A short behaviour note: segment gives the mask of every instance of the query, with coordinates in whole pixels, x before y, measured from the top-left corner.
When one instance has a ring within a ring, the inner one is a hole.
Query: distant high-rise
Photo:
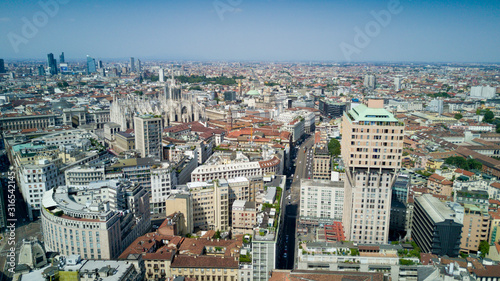
[[[137,59],[137,71],[140,73],[142,71],[141,60],[139,59]]]
[[[159,73],[159,80],[160,82],[164,82],[164,69],[162,68],[160,68]]]
[[[395,91],[400,91],[401,89],[401,78],[394,78],[394,83]]]
[[[49,53],[47,56],[47,61],[49,69],[49,73],[52,75],[56,75],[58,71],[57,70],[57,62],[52,53]]]
[[[0,73],[5,73],[5,69],[4,60],[2,59],[0,59]]]
[[[96,72],[96,67],[95,60],[91,57],[87,55],[87,74],[91,74]]]
[[[369,100],[367,105],[358,105],[344,114],[342,124],[342,158],[346,169],[345,190],[345,198],[343,222],[346,239],[359,243],[367,243],[386,244],[388,241],[392,187],[396,179],[399,168],[400,170],[403,145],[404,125],[383,107],[383,100]]]
[[[65,63],[65,60],[64,53],[63,51],[59,57],[60,59],[60,63]]]
[[[98,63],[98,68],[101,69],[103,68],[103,64],[101,60],[99,60]]]
[[[131,72],[135,72],[135,66],[134,57],[131,57],[130,60],[130,70]]]
[[[367,88],[371,89],[375,89],[376,87],[376,76],[374,75],[365,75],[364,82],[364,86]]]
[[[39,65],[38,68],[38,75],[40,76],[44,76],[45,74],[45,70],[43,66],[44,65]]]

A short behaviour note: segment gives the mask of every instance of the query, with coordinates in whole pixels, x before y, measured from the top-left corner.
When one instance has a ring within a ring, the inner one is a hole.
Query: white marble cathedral
[[[163,96],[162,94],[145,97],[132,94],[127,94],[124,98],[113,96],[113,100],[110,111],[110,121],[119,124],[122,131],[134,128],[134,116],[148,114],[161,115],[163,119],[164,125],[166,127],[176,124],[188,122],[206,120],[205,106],[196,102],[193,98],[193,94],[182,93],[181,87],[175,85],[175,80],[169,86],[165,86]]]

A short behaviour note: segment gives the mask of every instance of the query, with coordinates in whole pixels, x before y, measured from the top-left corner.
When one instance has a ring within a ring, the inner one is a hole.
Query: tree
[[[454,115],[454,118],[458,120],[459,120],[464,116],[462,114],[458,113]]]
[[[482,109],[478,108],[476,110],[476,115],[481,115],[481,110]]]
[[[331,139],[328,145],[328,149],[330,153],[332,156],[336,156],[340,155],[341,151],[340,145],[339,141],[335,139]]]
[[[220,230],[217,230],[214,236],[215,239],[220,239],[221,237]]]
[[[489,255],[489,249],[490,247],[487,241],[483,240],[482,240],[479,245],[478,251],[482,252],[481,253],[480,256],[484,258],[488,253]]]
[[[488,109],[485,113],[484,117],[483,118],[483,122],[490,123],[492,123],[494,118],[494,113]]]

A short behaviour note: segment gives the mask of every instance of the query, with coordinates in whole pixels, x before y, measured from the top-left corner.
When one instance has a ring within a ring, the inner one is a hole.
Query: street
[[[283,229],[282,234],[285,236],[280,240],[282,244],[278,246],[279,257],[278,268],[283,269],[293,269],[296,255],[296,220],[299,212],[300,180],[303,179],[307,179],[312,177],[312,147],[314,143],[314,137],[312,136],[305,140],[296,150],[296,157],[294,161],[296,165],[293,175],[293,180],[291,183],[287,180],[287,188],[285,202],[285,211]]]

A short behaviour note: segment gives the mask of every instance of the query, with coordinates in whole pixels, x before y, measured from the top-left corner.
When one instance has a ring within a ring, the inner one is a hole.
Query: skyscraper
[[[344,215],[343,220],[346,240],[362,243],[387,243],[389,230],[391,198],[391,189],[397,176],[397,171],[400,170],[403,145],[404,127],[392,114],[383,108],[383,100],[368,100],[368,106],[360,105],[344,113],[342,124],[342,156],[346,170]]]
[[[131,57],[130,60],[130,70],[131,72],[135,72],[135,66],[134,57]]]
[[[87,55],[87,74],[91,74],[96,72],[96,67],[95,60],[91,57]]]
[[[162,68],[160,68],[159,73],[159,80],[160,82],[164,82],[164,69]]]
[[[400,91],[401,89],[401,78],[396,77],[395,79],[394,77],[394,83],[395,91]]]
[[[0,59],[0,73],[5,73],[5,69],[4,60],[2,59]]]
[[[49,73],[52,75],[56,75],[58,71],[57,70],[57,62],[52,53],[49,53],[47,56],[47,62],[49,69]]]
[[[140,74],[142,70],[141,61],[140,59],[137,59],[137,70]]]
[[[60,59],[60,63],[65,63],[65,60],[64,53],[63,51],[59,57]]]
[[[44,76],[45,74],[45,70],[43,66],[44,65],[39,65],[38,68],[38,75],[40,76]]]
[[[375,89],[376,87],[376,76],[374,75],[365,75],[364,82],[364,86],[367,88],[371,89]]]
[[[134,118],[135,140],[135,145],[137,150],[141,152],[141,157],[152,157],[158,159],[162,159],[162,140],[161,136],[162,132],[162,118],[151,115],[135,116]]]

